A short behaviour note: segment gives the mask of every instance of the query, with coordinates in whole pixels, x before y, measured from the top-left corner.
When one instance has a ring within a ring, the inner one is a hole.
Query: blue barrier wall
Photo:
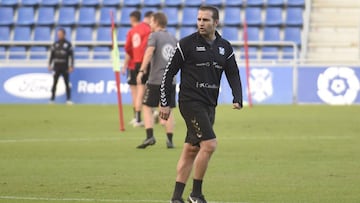
[[[293,68],[289,66],[276,67],[272,66],[255,66],[251,68],[250,84],[252,97],[255,104],[293,104],[293,95],[297,96],[297,103],[311,103],[330,104],[334,105],[360,103],[359,88],[360,69],[353,67],[298,67],[297,82],[298,90],[294,94],[293,87]],[[52,80],[52,75],[45,68],[12,68],[0,68],[0,103],[45,103],[49,102]],[[115,78],[112,69],[110,68],[78,68],[71,74],[72,94],[72,99],[75,103],[94,104],[112,104],[117,103]],[[223,78],[220,91],[219,103],[232,103],[232,95],[226,79]],[[124,104],[131,104],[131,96],[129,87],[126,82],[126,76],[121,76],[121,91]],[[56,102],[65,102],[65,87],[61,79],[58,84]],[[245,76],[245,69],[240,66],[240,73],[243,84],[244,101],[247,101],[247,91]]]

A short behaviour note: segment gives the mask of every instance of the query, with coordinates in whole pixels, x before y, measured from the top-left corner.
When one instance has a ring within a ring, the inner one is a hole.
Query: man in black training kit
[[[61,75],[63,76],[66,88],[67,104],[70,105],[72,104],[71,97],[71,92],[69,78],[69,73],[73,72],[74,62],[73,50],[72,45],[65,37],[66,33],[64,29],[60,28],[57,33],[58,40],[52,45],[51,50],[48,69],[50,71],[54,70],[54,77],[52,89],[52,93],[50,103],[54,103],[56,92],[56,88],[58,80]]]
[[[175,189],[170,203],[184,203],[182,196],[186,183],[193,168],[193,185],[192,192],[188,198],[189,203],[206,203],[202,190],[202,182],[207,169],[208,163],[217,146],[217,142],[213,127],[215,116],[215,110],[219,93],[220,82],[222,73],[224,71],[232,91],[233,97],[233,109],[242,109],[242,90],[238,67],[236,61],[231,44],[220,36],[216,30],[219,20],[219,14],[217,8],[209,6],[201,6],[198,12],[197,21],[198,31],[184,38],[178,43],[174,54],[165,70],[161,86],[161,102],[160,117],[166,120],[170,114],[169,100],[171,95],[172,87],[172,79],[181,68],[181,77],[179,97],[179,107],[181,114],[185,121],[187,128],[187,133],[182,153],[177,166],[177,173]]]

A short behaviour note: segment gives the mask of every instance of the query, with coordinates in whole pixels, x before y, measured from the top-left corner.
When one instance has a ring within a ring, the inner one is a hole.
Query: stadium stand
[[[32,46],[30,49],[30,59],[40,60],[44,60],[47,59],[47,48],[44,46]]]
[[[23,46],[13,46],[9,48],[9,59],[16,60],[25,60],[27,56],[26,55],[26,48]]]
[[[262,59],[269,59],[274,60],[278,59],[279,55],[278,57],[278,47],[270,46],[266,46],[268,47],[262,47],[262,52],[261,50],[262,55]]]
[[[88,60],[89,58],[89,47],[85,46],[76,46],[74,49],[74,57],[77,61],[77,59],[84,60]]]
[[[224,37],[232,41],[243,40],[243,21],[246,20],[248,26],[248,39],[259,44],[249,50],[257,52],[250,57],[260,59],[272,59],[260,53],[276,50],[271,47],[266,49],[262,42],[278,42],[277,52],[279,59],[292,59],[288,54],[293,52],[288,45],[280,45],[284,41],[293,41],[301,49],[302,36],[304,25],[304,19],[305,0],[253,0],[249,1],[241,0],[100,0],[1,0],[0,5],[0,41],[7,41],[6,45],[0,45],[1,50],[5,53],[0,57],[8,59],[22,58],[10,53],[21,51],[28,54],[25,59],[42,59],[37,54],[33,55],[32,52],[40,52],[45,47],[42,43],[47,42],[50,46],[56,38],[56,30],[61,26],[67,31],[67,38],[72,41],[77,50],[87,54],[75,57],[85,60],[106,59],[102,54],[96,56],[95,52],[108,50],[106,43],[110,43],[110,11],[113,11],[118,33],[118,39],[121,43],[126,40],[126,35],[130,27],[129,14],[135,10],[141,10],[143,14],[147,11],[163,11],[168,17],[168,31],[181,38],[196,31],[197,8],[203,3],[219,7],[221,19],[219,30]],[[241,52],[242,44],[234,44],[235,50]],[[33,41],[33,43],[21,44],[25,41]],[[10,41],[17,41],[13,46]],[[77,42],[81,44],[76,46]]]

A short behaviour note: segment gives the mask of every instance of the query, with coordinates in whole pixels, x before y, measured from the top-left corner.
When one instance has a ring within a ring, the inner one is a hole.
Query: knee
[[[217,140],[215,139],[211,140],[209,140],[201,142],[200,147],[201,145],[201,150],[202,150],[210,154],[211,154],[216,151],[217,145]]]

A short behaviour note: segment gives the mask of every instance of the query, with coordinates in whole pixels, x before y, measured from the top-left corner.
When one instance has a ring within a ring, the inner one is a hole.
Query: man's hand
[[[48,66],[48,70],[51,72],[53,69],[51,66]]]
[[[74,68],[70,66],[68,69],[68,73],[72,73],[74,69]]]
[[[169,116],[170,116],[171,110],[169,106],[165,107],[160,107],[159,117],[164,120],[168,120]]]
[[[127,69],[123,67],[121,70],[121,74],[124,75],[126,74],[127,70]]]
[[[137,84],[142,84],[142,78],[144,74],[143,72],[139,72],[137,75],[136,82],[137,80]]]
[[[233,109],[237,109],[238,110],[242,109],[242,106],[238,103],[233,103]]]

